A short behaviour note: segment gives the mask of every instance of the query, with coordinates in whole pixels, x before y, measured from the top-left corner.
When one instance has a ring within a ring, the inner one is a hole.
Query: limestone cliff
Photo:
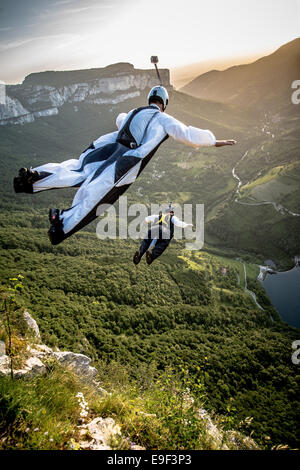
[[[40,117],[58,114],[60,108],[67,103],[82,103],[94,105],[109,104],[116,104],[131,98],[138,97],[144,91],[158,84],[157,76],[154,70],[137,70],[130,64],[115,64],[104,68],[61,72],[49,72],[35,73],[28,75],[20,85],[7,86],[5,103],[0,105],[0,125],[29,123]],[[164,69],[160,72],[164,84],[167,88],[171,87],[170,83],[169,70]]]

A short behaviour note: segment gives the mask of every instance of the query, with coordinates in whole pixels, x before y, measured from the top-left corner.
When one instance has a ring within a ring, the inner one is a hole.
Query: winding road
[[[236,260],[240,262],[243,266],[244,270],[244,278],[245,286],[244,288],[245,292],[249,294],[253,299],[256,305],[259,309],[264,310],[262,306],[258,303],[255,293],[251,291],[247,288],[247,279],[246,264],[240,258],[236,258]],[[240,278],[238,274],[238,282],[240,286]]]

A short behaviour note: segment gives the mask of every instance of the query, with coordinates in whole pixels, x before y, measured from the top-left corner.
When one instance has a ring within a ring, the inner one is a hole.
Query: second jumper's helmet
[[[172,215],[174,215],[174,208],[172,204],[172,201],[170,201],[169,204],[168,212]]]
[[[163,106],[163,110],[165,110],[167,105],[168,105],[169,98],[167,90],[162,86],[154,86],[150,91],[148,95],[148,102],[149,106],[153,101],[159,101]]]

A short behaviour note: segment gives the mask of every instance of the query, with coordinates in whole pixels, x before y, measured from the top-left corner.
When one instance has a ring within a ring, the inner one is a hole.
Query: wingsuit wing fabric
[[[60,218],[63,223],[63,230],[66,238],[79,230],[96,218],[101,212],[97,208],[103,204],[113,204],[128,188],[136,179],[162,143],[170,135],[180,141],[196,147],[215,144],[215,136],[209,131],[204,131],[190,126],[186,126],[167,114],[159,112],[159,108],[155,104],[145,108],[132,119],[130,130],[139,145],[137,148],[130,148],[117,142],[118,131],[103,135],[95,141],[80,155],[79,159],[71,159],[61,163],[49,163],[32,169],[46,176],[35,182],[33,186],[33,193],[55,188],[72,187],[80,187],[76,193],[71,208],[61,211]],[[121,129],[133,110],[127,114],[123,113],[117,117],[117,125]]]

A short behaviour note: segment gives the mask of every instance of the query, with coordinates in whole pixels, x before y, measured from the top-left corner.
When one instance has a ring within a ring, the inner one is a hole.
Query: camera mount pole
[[[162,86],[162,82],[159,72],[157,65],[158,61],[158,57],[156,56],[151,56],[151,63],[153,63],[155,67],[158,78],[161,86]]]

